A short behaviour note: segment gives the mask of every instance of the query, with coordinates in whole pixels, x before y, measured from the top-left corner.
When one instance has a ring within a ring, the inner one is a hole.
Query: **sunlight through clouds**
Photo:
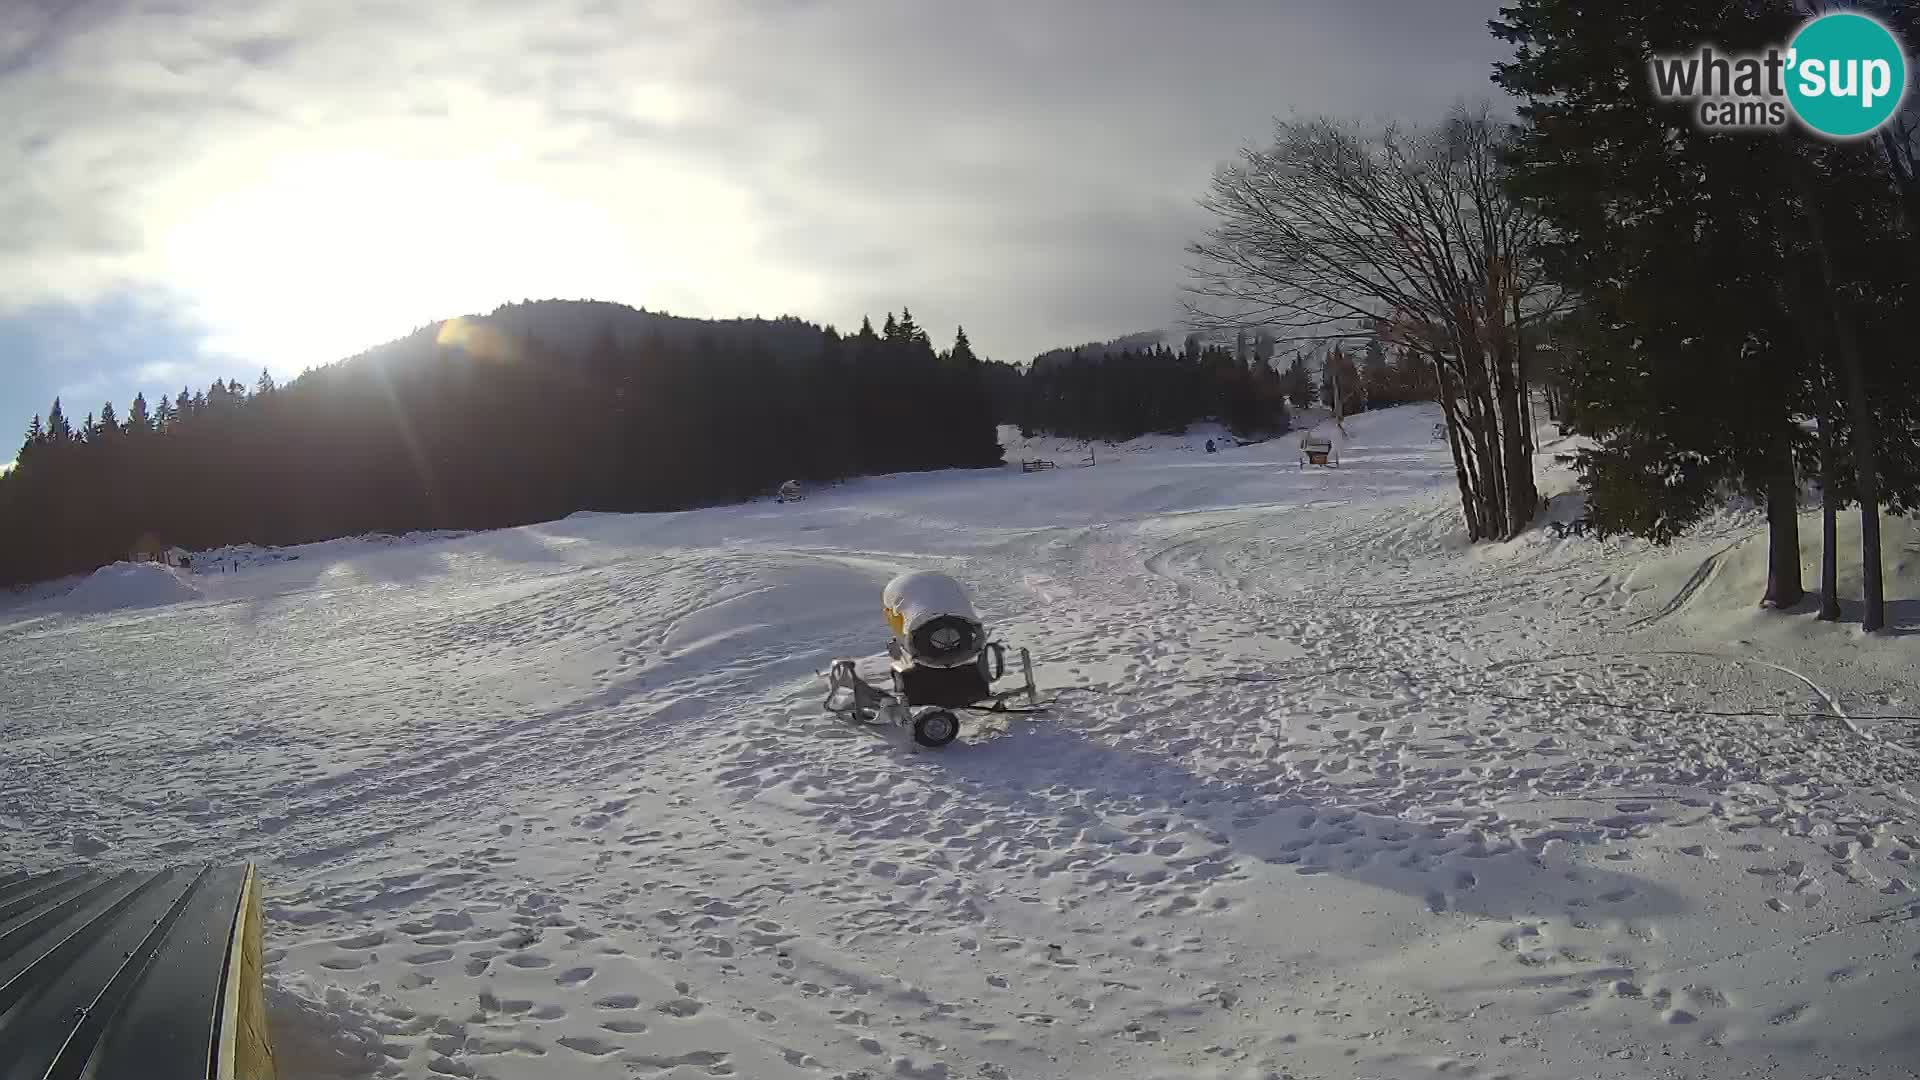
[[[487,310],[506,299],[619,295],[668,298],[696,306],[705,298],[686,283],[726,277],[726,263],[740,267],[732,278],[745,294],[774,292],[737,253],[751,244],[741,202],[718,183],[692,183],[667,171],[617,170],[600,177],[548,170],[536,179],[525,164],[478,159],[418,160],[361,151],[287,157],[234,183],[219,200],[192,204],[162,230],[158,246],[169,276],[194,298],[212,351],[259,357],[282,369],[326,362],[406,332],[432,317]]]
[[[172,363],[192,382],[329,363],[435,321],[528,298],[596,298],[700,317],[794,314],[847,327],[906,303],[942,337],[964,322],[983,355],[1017,362],[1051,346],[1168,324],[1175,318],[1183,246],[1202,225],[1193,204],[1214,164],[1285,109],[1442,109],[1454,95],[1482,93],[1494,46],[1483,25],[1499,0],[1356,0],[1296,5],[1220,3],[1201,15],[1154,0],[772,3],[726,0],[415,3],[231,0],[215,5],[0,5],[0,142],[22,167],[0,171],[0,323],[45,321],[48,311],[117,304],[152,312],[168,335],[152,355],[107,369],[91,358],[0,358],[0,428],[23,420],[64,385],[129,397],[141,364]],[[1382,77],[1356,82],[1339,59],[1361,49],[1378,58]]]

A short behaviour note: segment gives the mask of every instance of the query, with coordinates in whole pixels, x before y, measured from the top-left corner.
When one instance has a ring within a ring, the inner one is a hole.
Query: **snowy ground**
[[[1176,435],[1156,433],[1119,443],[1069,438],[1043,433],[1023,437],[1018,426],[1004,425],[999,429],[1005,460],[1012,464],[1031,459],[1053,460],[1057,466],[1067,467],[1099,462],[1103,458],[1111,461],[1138,454],[1203,453],[1209,439],[1220,449],[1234,448],[1243,441],[1220,424],[1207,422],[1193,424],[1183,433]],[[1317,414],[1304,419],[1319,419]]]
[[[270,993],[284,1077],[1474,1077],[1911,1076],[1920,1060],[1920,725],[1870,717],[1920,713],[1920,532],[1892,522],[1897,634],[1868,642],[1853,629],[1752,612],[1755,519],[1729,514],[1673,550],[1534,535],[1474,550],[1458,540],[1450,469],[1425,409],[1356,417],[1340,470],[1298,470],[1292,439],[1220,452],[1102,456],[1100,467],[899,476],[846,484],[803,501],[641,517],[587,516],[525,529],[382,547],[344,543],[183,580],[192,592],[158,607],[31,597],[0,614],[0,865],[253,858],[269,884]],[[1067,689],[1052,715],[984,724],[944,751],[920,752],[824,720],[815,673],[837,654],[873,656],[883,643],[879,588],[898,569],[950,570],[1009,640],[1034,648],[1044,686]]]

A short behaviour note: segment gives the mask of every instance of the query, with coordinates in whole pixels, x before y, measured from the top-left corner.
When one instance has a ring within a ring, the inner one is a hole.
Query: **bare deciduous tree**
[[[1238,163],[1220,170],[1202,204],[1217,220],[1205,239],[1193,244],[1188,318],[1198,329],[1268,326],[1286,341],[1358,339],[1384,325],[1390,342],[1414,349],[1434,364],[1470,538],[1509,539],[1527,526],[1536,510],[1523,339],[1559,305],[1559,295],[1536,258],[1545,228],[1540,218],[1508,198],[1503,187],[1500,126],[1484,108],[1458,111],[1435,128],[1359,130],[1325,119],[1279,122],[1270,148],[1244,150]]]

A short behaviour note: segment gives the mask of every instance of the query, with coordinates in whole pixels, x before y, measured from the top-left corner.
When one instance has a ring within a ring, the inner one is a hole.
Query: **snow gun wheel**
[[[922,714],[913,721],[913,737],[916,743],[931,748],[942,747],[954,741],[960,730],[959,720],[955,714],[943,709],[935,709]]]

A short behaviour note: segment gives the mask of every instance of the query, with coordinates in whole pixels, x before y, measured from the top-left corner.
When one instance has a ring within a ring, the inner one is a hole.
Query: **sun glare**
[[[507,301],[552,297],[609,299],[657,307],[701,308],[703,295],[785,293],[789,305],[804,306],[809,290],[754,280],[753,260],[736,254],[752,247],[740,198],[702,178],[661,173],[538,169],[522,162],[409,160],[355,153],[286,158],[210,180],[225,191],[202,190],[165,233],[165,248],[175,283],[198,307],[208,351],[253,359],[284,372],[337,360],[438,319],[485,311]]]
[[[175,229],[169,253],[214,333],[209,349],[291,366],[326,363],[427,322],[500,299],[502,286],[527,276],[515,269],[534,259],[574,265],[597,256],[588,238],[605,232],[605,224],[584,208],[494,179],[483,170],[355,157],[288,162],[253,184],[205,206]]]
[[[443,322],[436,334],[436,343],[445,346],[458,346],[472,357],[498,363],[509,363],[520,359],[520,349],[517,341],[486,324],[463,317],[457,317]]]

